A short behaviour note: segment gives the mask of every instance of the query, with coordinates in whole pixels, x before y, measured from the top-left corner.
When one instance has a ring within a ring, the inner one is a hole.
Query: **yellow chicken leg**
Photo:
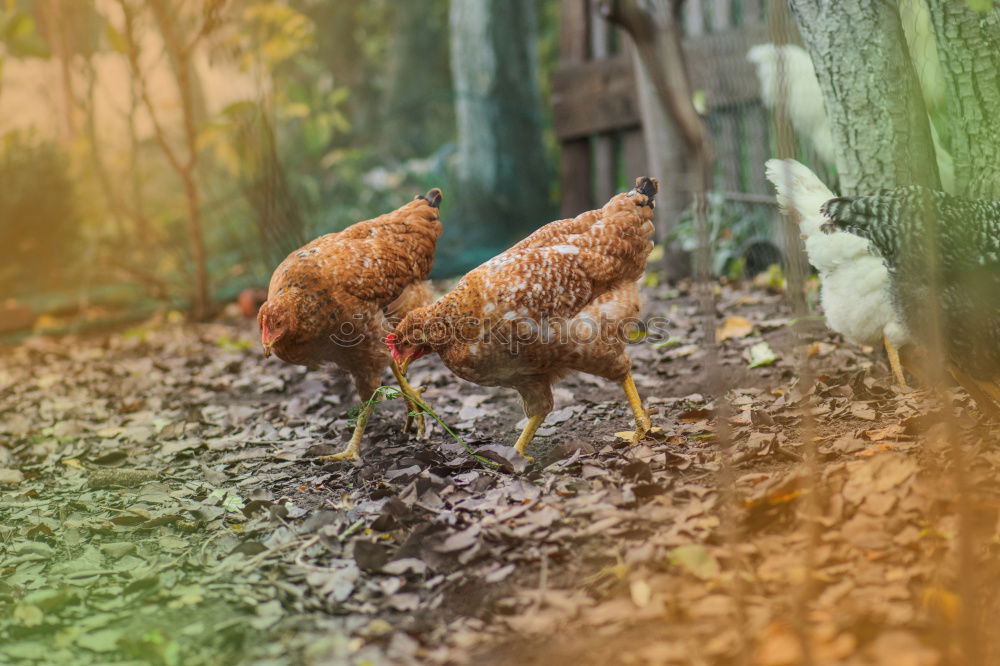
[[[350,441],[346,448],[339,453],[332,455],[319,457],[318,460],[325,461],[336,461],[348,459],[360,459],[360,447],[366,425],[373,409],[374,401],[369,399],[364,404],[358,416],[355,428]]]
[[[651,423],[648,415],[643,408],[641,399],[632,376],[630,372],[621,383],[633,412],[636,423],[636,428],[633,443],[639,442],[651,428]]]
[[[410,413],[415,411],[417,426],[417,437],[422,439],[425,434],[425,424],[423,411],[419,405],[423,402],[420,398],[423,388],[415,389],[410,385],[405,376],[404,371],[394,360],[391,364],[392,372],[404,395],[408,406],[408,412],[406,420],[404,424],[404,431],[408,431],[411,423],[411,418]]]
[[[514,447],[517,452],[528,460],[533,461],[533,457],[525,455],[525,451],[528,445],[533,439],[537,430],[541,425],[545,418],[546,414],[539,414],[530,417]]]
[[[892,372],[897,384],[904,389],[909,388],[905,379],[898,349],[891,343],[887,336],[884,336],[884,345]]]

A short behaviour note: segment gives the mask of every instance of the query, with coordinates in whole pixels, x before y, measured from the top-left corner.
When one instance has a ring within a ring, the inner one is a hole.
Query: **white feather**
[[[766,164],[766,177],[775,185],[779,207],[798,222],[805,240],[806,254],[811,264],[818,270],[821,284],[821,302],[828,326],[853,343],[874,346],[881,345],[884,336],[896,347],[904,346],[910,338],[893,306],[889,288],[888,271],[880,258],[871,254],[867,240],[845,232],[824,233],[820,227],[827,221],[820,212],[820,206],[835,196],[808,168],[796,161],[771,159]]]

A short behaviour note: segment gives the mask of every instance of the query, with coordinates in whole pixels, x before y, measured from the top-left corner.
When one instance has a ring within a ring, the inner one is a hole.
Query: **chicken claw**
[[[358,415],[356,425],[350,441],[345,449],[339,453],[327,456],[318,457],[317,460],[324,461],[356,460],[360,459],[360,446],[367,423],[373,409],[374,400],[370,400],[365,403],[361,411]]]
[[[627,397],[635,417],[636,425],[636,429],[634,433],[633,443],[637,443],[642,440],[652,427],[647,413],[643,408],[641,399],[639,395],[631,372],[629,372],[625,379],[620,383]]]

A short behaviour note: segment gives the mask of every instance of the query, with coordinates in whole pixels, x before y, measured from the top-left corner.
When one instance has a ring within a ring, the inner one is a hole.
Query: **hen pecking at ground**
[[[629,331],[640,310],[637,280],[643,275],[646,259],[652,247],[654,197],[659,187],[656,179],[640,178],[632,191],[613,197],[603,208],[546,225],[506,251],[465,275],[452,291],[434,303],[407,314],[387,341],[395,358],[405,369],[414,358],[436,352],[448,368],[461,378],[481,385],[511,387],[519,392],[528,421],[514,447],[521,456],[553,405],[552,384],[573,370],[588,373],[621,384],[636,419],[636,440],[651,428],[631,374],[631,360],[625,349]]]
[[[270,282],[267,301],[261,306],[258,316],[265,356],[273,353],[286,362],[313,367],[331,363],[350,373],[364,405],[349,445],[341,452],[327,459],[359,458],[361,440],[372,406],[372,398],[388,365],[414,408],[418,394],[410,387],[383,343],[395,320],[430,301],[430,290],[426,280],[433,265],[437,240],[442,232],[439,209],[442,193],[435,188],[394,211],[320,237],[292,253],[275,269]],[[422,431],[422,420],[418,415],[418,432]]]

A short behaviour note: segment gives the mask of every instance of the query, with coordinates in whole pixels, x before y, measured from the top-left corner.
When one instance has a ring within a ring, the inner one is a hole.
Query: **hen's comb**
[[[438,208],[443,198],[443,194],[439,188],[433,188],[423,195],[419,195],[415,198],[426,200],[431,207]]]

